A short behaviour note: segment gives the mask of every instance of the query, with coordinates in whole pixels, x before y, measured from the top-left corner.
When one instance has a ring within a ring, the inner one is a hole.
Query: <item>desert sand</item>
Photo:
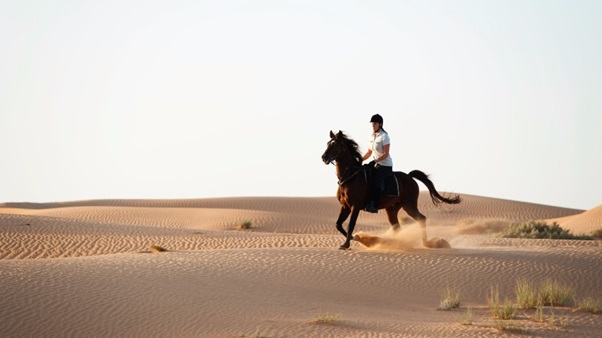
[[[416,224],[401,213],[402,231],[392,234],[383,210],[378,215],[361,213],[355,232],[384,239],[385,244],[368,247],[354,241],[350,251],[337,250],[345,239],[333,227],[340,208],[335,198],[249,197],[177,200],[100,200],[51,203],[0,203],[0,337],[393,337],[460,337],[514,335],[512,331],[499,331],[487,310],[487,296],[492,286],[498,286],[501,295],[513,299],[516,280],[525,279],[536,282],[552,278],[573,288],[578,296],[602,297],[602,243],[598,240],[591,241],[504,239],[491,235],[511,223],[531,219],[552,220],[576,234],[587,234],[602,227],[602,206],[587,211],[461,194],[463,204],[435,207],[425,193],[421,193],[419,207],[427,219],[428,236],[444,238],[452,248],[430,249],[422,247]],[[529,320],[533,310],[519,310],[514,323],[528,336],[561,336],[598,337],[602,335],[602,316],[569,308],[545,308],[563,325]],[[447,287],[461,293],[460,309],[439,312],[440,294]],[[473,325],[461,325],[468,307],[474,311]],[[166,252],[152,253],[153,246],[164,248]],[[242,222],[250,222],[250,229],[239,229]]]

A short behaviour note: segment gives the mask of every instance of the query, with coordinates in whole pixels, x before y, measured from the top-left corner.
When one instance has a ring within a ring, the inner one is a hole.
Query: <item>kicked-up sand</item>
[[[486,300],[494,286],[503,298],[515,299],[515,284],[522,279],[537,283],[552,279],[573,289],[577,300],[590,296],[602,302],[602,246],[600,241],[503,239],[493,235],[513,222],[533,219],[555,221],[575,234],[587,234],[602,227],[602,206],[586,211],[467,195],[459,205],[434,207],[427,194],[421,194],[418,207],[427,217],[428,239],[441,243],[439,250],[422,246],[420,228],[402,213],[402,230],[393,233],[382,210],[378,215],[361,213],[355,230],[359,237],[348,251],[337,250],[344,240],[334,226],[340,208],[335,198],[292,198],[262,197],[173,200],[104,200],[38,204],[28,203],[0,203],[0,337],[433,337],[462,337],[511,335],[596,337],[602,334],[602,316],[577,310],[576,306],[543,308],[543,320],[535,320],[535,311],[518,309],[514,321],[499,321],[490,315]],[[460,292],[460,309],[439,312],[442,291],[448,288]],[[163,248],[167,251],[153,254],[152,246]]]

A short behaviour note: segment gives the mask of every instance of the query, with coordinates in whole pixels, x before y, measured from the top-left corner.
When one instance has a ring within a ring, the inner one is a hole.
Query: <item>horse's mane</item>
[[[359,149],[359,145],[352,139],[343,133],[341,131],[340,136],[341,140],[342,140],[348,149],[353,158],[358,164],[360,166],[363,160],[363,155],[360,153]]]

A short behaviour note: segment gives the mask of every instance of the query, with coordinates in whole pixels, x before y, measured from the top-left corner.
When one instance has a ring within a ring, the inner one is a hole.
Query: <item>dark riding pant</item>
[[[391,166],[384,166],[376,165],[374,171],[373,180],[371,189],[370,200],[374,202],[376,207],[378,207],[379,199],[380,195],[384,190],[384,183],[385,179],[393,173]]]

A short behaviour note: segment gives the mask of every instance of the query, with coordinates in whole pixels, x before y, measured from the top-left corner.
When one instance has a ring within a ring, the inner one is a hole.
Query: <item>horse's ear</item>
[[[342,138],[344,136],[342,132],[343,131],[339,131],[336,136],[338,138]]]
[[[335,137],[334,133],[332,131],[331,129],[330,134],[331,139],[334,139]]]

